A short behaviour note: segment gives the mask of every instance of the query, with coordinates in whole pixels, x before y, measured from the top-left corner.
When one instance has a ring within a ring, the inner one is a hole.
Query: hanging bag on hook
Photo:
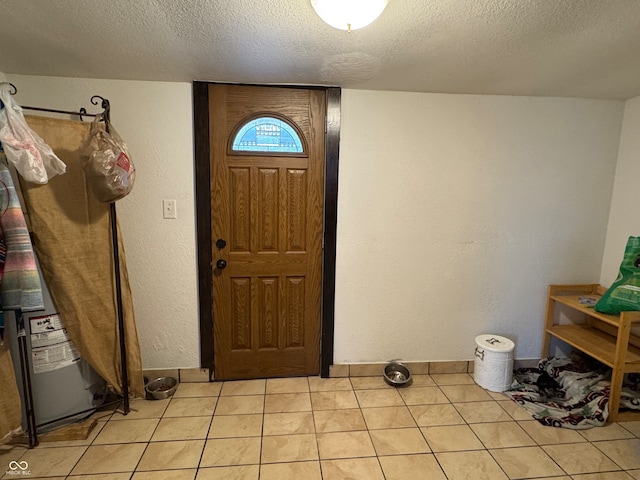
[[[13,101],[8,83],[0,83],[0,99],[4,104],[4,108],[0,110],[0,139],[8,161],[13,165],[23,178],[29,182],[40,184],[46,184],[50,178],[56,175],[65,173],[66,165],[58,158],[49,145],[44,142],[41,137],[28,126],[23,115],[21,107]]]
[[[97,117],[92,123],[85,153],[84,169],[87,181],[92,192],[100,202],[109,203],[123,198],[132,190],[135,178],[135,168],[132,162],[126,145],[110,123],[100,121],[101,117]]]

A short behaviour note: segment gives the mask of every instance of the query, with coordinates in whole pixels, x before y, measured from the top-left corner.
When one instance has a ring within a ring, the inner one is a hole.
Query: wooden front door
[[[319,374],[321,312],[325,105],[325,90],[211,84],[209,88],[209,112],[211,160],[211,204],[214,336],[214,376],[216,380],[260,378]],[[271,135],[281,135],[278,122],[293,136],[298,136],[301,151],[271,152]],[[233,144],[247,132],[246,141]],[[250,127],[261,124],[257,134]]]

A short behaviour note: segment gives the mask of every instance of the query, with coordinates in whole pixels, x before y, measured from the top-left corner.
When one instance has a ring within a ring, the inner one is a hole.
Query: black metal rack
[[[126,343],[121,283],[117,218],[115,202],[110,202],[109,207],[114,267],[114,272],[116,287],[116,299],[122,382],[122,395],[123,412],[126,416],[130,412],[129,397],[129,387],[126,354]],[[37,428],[75,416],[92,411],[91,409],[55,419],[36,426],[30,373],[31,369],[27,349],[24,331],[18,327],[18,341],[21,364],[21,369],[27,421],[27,431],[29,442],[29,447],[32,448],[38,445]],[[21,106],[23,110],[39,111],[53,113],[66,114],[79,117],[82,122],[83,117],[100,117],[105,123],[105,128],[108,134],[110,127],[110,101],[101,96],[95,94],[90,100],[93,105],[101,104],[103,112],[94,114],[89,113],[83,106],[77,111],[69,111],[39,107]],[[14,95],[18,92],[14,84],[7,82],[10,87],[10,94]],[[117,400],[118,405],[121,400]]]

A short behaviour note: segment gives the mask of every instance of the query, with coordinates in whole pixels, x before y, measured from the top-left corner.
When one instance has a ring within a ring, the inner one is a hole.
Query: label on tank
[[[80,355],[69,339],[57,313],[49,315],[30,318],[33,369],[35,374],[61,369],[79,361]]]

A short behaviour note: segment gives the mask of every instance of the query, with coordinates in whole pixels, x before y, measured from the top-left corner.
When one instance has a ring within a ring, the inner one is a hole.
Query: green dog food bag
[[[595,305],[595,310],[602,313],[617,315],[624,311],[636,311],[640,310],[640,237],[629,237],[626,247],[623,260],[620,266],[619,274],[616,280]]]

